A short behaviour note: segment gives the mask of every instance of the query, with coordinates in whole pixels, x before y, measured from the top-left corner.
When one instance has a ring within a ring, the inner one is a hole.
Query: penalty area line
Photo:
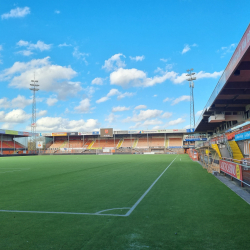
[[[145,192],[132,207],[125,215],[125,216],[129,216],[134,210],[143,199],[152,188],[157,182],[160,178],[166,171],[171,165],[175,160],[177,157],[166,167],[166,168],[160,175],[151,185]]]

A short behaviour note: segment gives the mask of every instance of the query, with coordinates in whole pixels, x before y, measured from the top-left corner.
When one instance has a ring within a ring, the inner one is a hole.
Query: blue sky
[[[2,1],[0,11],[0,82],[1,86],[0,103],[0,128],[29,131],[31,120],[31,93],[29,84],[35,73],[40,85],[40,89],[37,95],[37,131],[90,131],[103,127],[112,127],[116,129],[161,129],[185,128],[189,127],[189,87],[186,78],[186,70],[192,67],[197,74],[194,92],[196,113],[202,110],[206,103],[249,23],[250,1],[244,1],[199,1],[185,0],[167,1],[56,1]]]

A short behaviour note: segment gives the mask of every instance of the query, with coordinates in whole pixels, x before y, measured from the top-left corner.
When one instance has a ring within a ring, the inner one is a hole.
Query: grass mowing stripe
[[[168,166],[161,174],[152,184],[146,191],[133,206],[126,214],[126,216],[129,216],[134,210],[137,206],[143,199],[152,188],[155,184],[165,172],[171,165],[175,160],[177,157],[168,165]]]

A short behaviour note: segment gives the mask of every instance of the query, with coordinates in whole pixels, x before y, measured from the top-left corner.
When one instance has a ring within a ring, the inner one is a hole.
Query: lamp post
[[[194,82],[192,81],[196,80],[196,77],[194,77],[195,73],[191,72],[193,71],[193,68],[187,70],[188,74],[185,76],[189,76],[188,77],[187,81],[189,81],[190,93],[190,129],[195,128],[195,118],[194,101],[194,94],[193,96]]]

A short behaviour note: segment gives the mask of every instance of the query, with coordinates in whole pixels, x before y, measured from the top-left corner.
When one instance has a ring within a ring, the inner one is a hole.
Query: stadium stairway
[[[133,144],[132,148],[136,148],[137,145],[139,140],[137,139],[135,139]]]
[[[87,149],[91,149],[96,140],[93,140],[89,145],[87,148]]]
[[[166,139],[165,142],[165,148],[168,148],[169,146],[169,139]]]
[[[212,144],[211,146],[218,154],[220,158],[221,156],[221,154],[219,148],[217,144]]]
[[[66,139],[61,145],[59,148],[64,148],[64,147],[68,142]]]
[[[118,144],[117,146],[117,150],[118,149],[121,147],[124,140],[125,139],[121,139]]]
[[[238,145],[235,141],[228,141],[229,144],[232,150],[233,154],[233,159],[240,160],[243,158],[242,152],[241,151]]]

